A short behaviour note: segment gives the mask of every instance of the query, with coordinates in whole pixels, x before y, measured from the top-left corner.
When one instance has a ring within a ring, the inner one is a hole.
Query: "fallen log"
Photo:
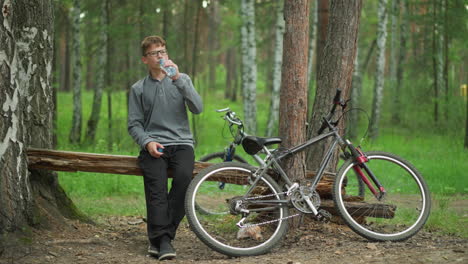
[[[27,150],[28,162],[29,169],[43,169],[57,171],[77,172],[79,171],[142,176],[142,172],[138,165],[137,157],[125,155],[118,155],[100,154],[77,152],[52,150],[31,148]],[[337,214],[332,201],[330,200],[334,177],[332,173],[327,173],[321,180],[316,189],[322,199],[322,208],[335,215]],[[371,209],[374,213],[377,211],[381,213],[373,217],[380,217],[389,218],[393,217],[393,213],[396,209],[394,206],[382,204],[375,205],[371,204],[364,208],[362,207],[363,203],[359,203],[359,199],[356,201],[351,200],[346,204],[354,209],[352,210],[360,213],[362,217],[367,216],[365,212]],[[247,174],[243,173],[232,174],[233,173],[218,174],[213,180],[232,184],[247,184]],[[193,174],[194,176],[204,169],[214,164],[213,163],[201,162],[195,162]],[[307,170],[307,178],[313,178],[315,173]],[[169,169],[169,177],[171,177],[171,172]]]
[[[29,169],[44,169],[56,171],[79,172],[77,171],[117,174],[133,175],[142,176],[142,172],[137,163],[137,157],[125,155],[117,155],[101,154],[78,152],[41,149],[32,148],[27,150],[28,162]],[[321,197],[330,197],[334,178],[332,174],[324,176],[318,185],[317,190]],[[220,174],[213,180],[234,184],[241,184],[246,181],[246,175],[232,175],[232,173]],[[193,174],[194,176],[207,167],[214,164],[206,162],[195,162]],[[315,174],[309,171],[307,177],[312,179]],[[169,170],[169,177],[171,177],[171,173]]]

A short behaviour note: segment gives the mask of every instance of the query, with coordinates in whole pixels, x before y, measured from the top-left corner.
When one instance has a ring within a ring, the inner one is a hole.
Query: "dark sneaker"
[[[148,248],[148,252],[151,256],[158,257],[159,253],[159,248],[151,244],[150,244]]]
[[[173,259],[176,257],[176,253],[175,250],[172,245],[169,237],[166,237],[162,239],[161,240],[159,251],[159,260],[168,260]]]

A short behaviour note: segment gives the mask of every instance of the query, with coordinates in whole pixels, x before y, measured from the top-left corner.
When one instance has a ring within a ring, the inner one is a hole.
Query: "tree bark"
[[[316,52],[317,35],[318,13],[318,0],[312,2],[312,4],[310,14],[310,21],[309,42],[308,64],[307,76],[308,76],[307,80],[309,91],[311,91],[311,86],[313,63],[314,65],[314,59]]]
[[[108,30],[107,29],[108,24],[107,17],[107,0],[103,0],[101,3],[101,12],[100,35],[100,42],[98,56],[98,65],[97,79],[94,93],[92,110],[91,115],[89,119],[87,124],[86,137],[85,141],[89,144],[94,142],[95,137],[97,128],[99,123],[102,101],[102,94],[104,89],[105,83],[105,76],[107,61]]]
[[[392,119],[395,124],[399,124],[401,121],[401,94],[403,90],[404,70],[407,51],[408,25],[407,0],[401,0],[402,2],[400,8],[401,19],[400,26],[400,39],[399,52],[397,66],[396,79],[396,83],[394,99],[394,111]]]
[[[283,140],[281,147],[289,148],[305,141],[306,135],[307,105],[307,74],[309,30],[309,0],[286,0],[284,6],[285,30],[283,41],[283,66],[282,68],[279,115],[279,135]],[[306,174],[305,157],[305,153],[299,153],[283,161],[285,171],[292,181],[299,181],[305,179]]]
[[[277,126],[279,111],[279,97],[281,81],[281,72],[283,51],[283,47],[284,21],[284,15],[283,10],[284,6],[282,2],[278,0],[276,10],[276,24],[275,41],[274,54],[272,90],[270,104],[269,118],[267,123],[266,136],[269,137],[273,136]]]
[[[73,77],[72,81],[73,93],[73,106],[72,125],[70,133],[69,138],[70,143],[75,144],[79,144],[81,140],[82,120],[82,111],[81,92],[82,74],[81,72],[82,68],[80,46],[81,41],[80,40],[80,14],[81,16],[80,0],[73,0],[72,23],[73,39],[72,43],[73,49]]]
[[[327,40],[327,35],[329,20],[329,0],[317,0],[318,2],[318,12],[317,45],[317,50],[316,54],[317,58],[316,63],[318,66],[321,62],[322,58],[322,54],[324,50],[325,44]],[[317,68],[317,72],[318,74],[318,70]]]
[[[342,99],[348,98],[352,83],[352,76],[354,68],[354,63],[356,55],[359,24],[360,21],[361,1],[352,1],[342,0],[340,1],[332,1],[330,8],[330,22],[328,28],[328,35],[324,51],[318,65],[317,86],[314,105],[310,122],[309,137],[316,136],[321,125],[322,117],[328,112],[331,107],[333,97],[337,89],[342,89]],[[307,157],[307,165],[309,170],[316,171],[319,167],[323,157],[330,144],[330,139],[316,144],[308,150]],[[330,161],[329,165],[326,169],[330,171],[335,171],[338,160],[338,150]],[[344,129],[344,122],[340,121],[339,127]]]
[[[400,7],[400,0],[394,0],[391,4],[391,13],[390,11],[391,19],[391,32],[390,55],[390,68],[389,89],[394,91],[393,94],[392,120],[394,124],[398,124],[398,118],[400,109],[399,100],[399,92],[397,89],[397,78],[398,56],[398,39],[399,41],[398,32],[399,13]]]
[[[30,147],[50,148],[52,144],[53,103],[51,82],[52,74],[53,38],[54,31],[53,24],[54,15],[51,0],[40,0],[19,1],[1,0],[0,4],[2,11],[0,17],[0,44],[0,93],[0,125],[0,170],[2,174],[0,181],[0,233],[12,232],[28,226],[40,226],[59,225],[63,216],[72,217],[79,215],[75,208],[58,183],[56,174],[45,171],[35,170],[28,171],[28,163],[26,149]]]
[[[209,9],[209,14],[208,19],[209,23],[208,42],[208,51],[209,59],[208,63],[209,67],[209,84],[208,88],[212,91],[216,89],[216,71],[218,63],[218,53],[220,48],[219,41],[219,32],[218,32],[221,22],[220,9],[220,5],[219,0],[215,0],[210,2]]]
[[[375,77],[374,86],[374,97],[372,103],[372,111],[370,128],[369,135],[371,139],[377,139],[379,132],[379,125],[381,113],[383,97],[384,83],[385,59],[385,49],[387,34],[386,25],[387,27],[387,12],[386,8],[387,4],[387,0],[379,0],[378,11],[378,16],[377,43],[377,57]]]
[[[244,123],[247,133],[255,135],[257,126],[256,121],[256,92],[257,70],[256,64],[255,17],[255,9],[254,0],[241,0],[241,15],[243,23],[241,29],[242,63],[242,86],[244,110]]]

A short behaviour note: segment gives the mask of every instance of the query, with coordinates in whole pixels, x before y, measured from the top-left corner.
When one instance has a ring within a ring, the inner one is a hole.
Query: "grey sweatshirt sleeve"
[[[177,88],[184,98],[189,109],[192,113],[197,114],[201,113],[203,110],[203,106],[202,101],[200,96],[196,91],[190,78],[187,74],[181,73],[180,72],[180,76],[177,80],[173,81],[173,83]]]
[[[128,132],[138,145],[140,145],[142,149],[146,149],[146,144],[154,140],[145,132],[144,125],[144,114],[143,109],[141,103],[141,96],[142,91],[137,90],[134,86],[130,91],[129,99],[128,116]]]

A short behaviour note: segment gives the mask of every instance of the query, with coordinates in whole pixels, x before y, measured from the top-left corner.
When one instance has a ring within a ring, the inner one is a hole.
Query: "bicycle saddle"
[[[266,146],[274,144],[280,144],[282,141],[282,139],[277,137],[271,138],[265,138],[253,136],[247,136],[242,140],[242,145],[246,153],[253,155],[257,153],[261,150],[262,150],[263,146]]]

